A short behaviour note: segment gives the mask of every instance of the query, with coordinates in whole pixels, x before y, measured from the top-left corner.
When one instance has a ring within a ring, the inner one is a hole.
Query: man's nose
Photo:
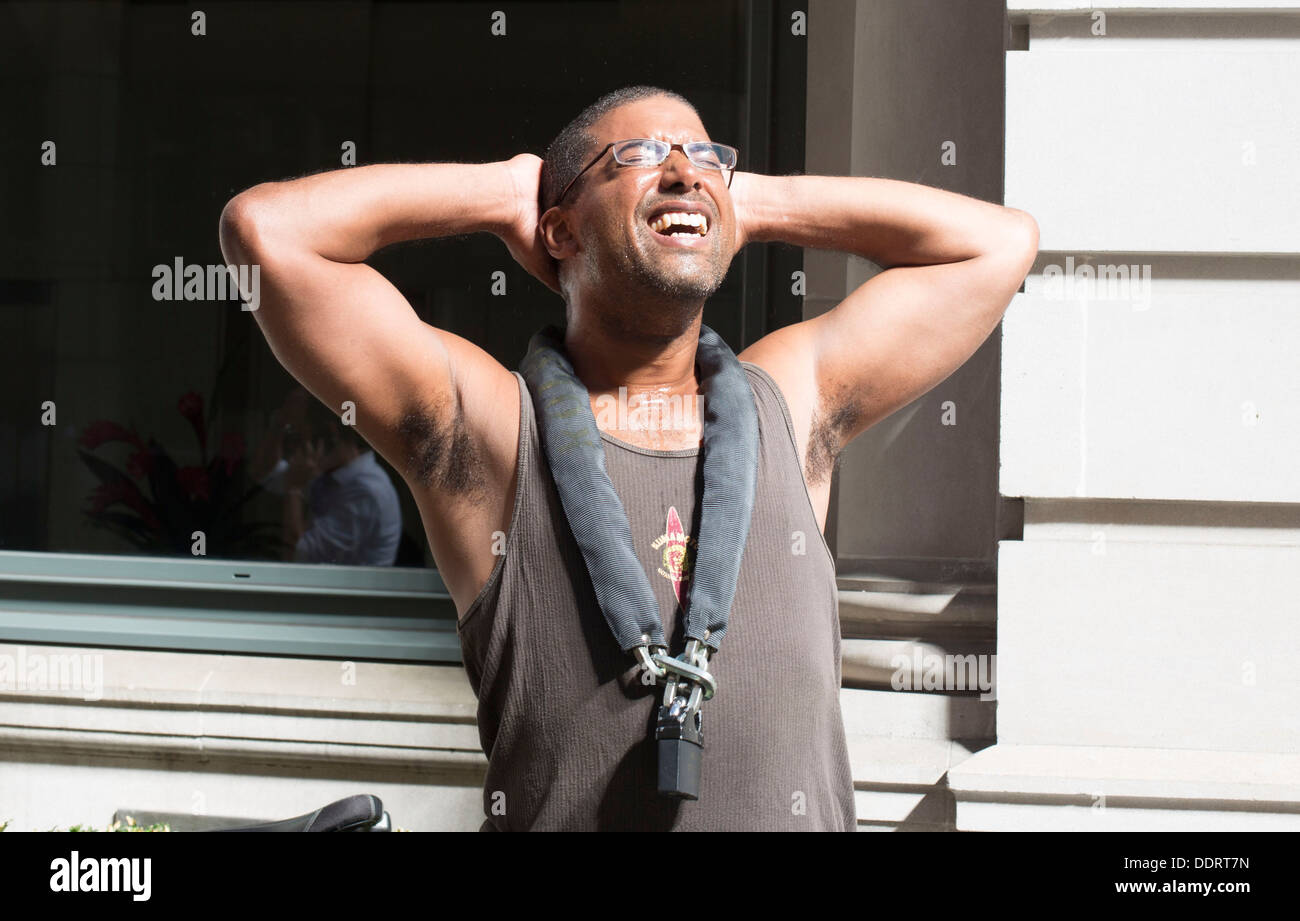
[[[669,187],[684,185],[694,188],[700,188],[703,184],[703,170],[690,161],[683,151],[675,149],[670,151],[662,167],[661,183]]]

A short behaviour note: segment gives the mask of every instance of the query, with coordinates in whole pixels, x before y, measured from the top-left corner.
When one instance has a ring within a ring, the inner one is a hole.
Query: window
[[[9,95],[3,155],[7,221],[0,250],[0,321],[11,349],[4,363],[0,435],[0,637],[11,640],[440,661],[457,659],[453,610],[433,567],[418,513],[399,475],[374,454],[377,489],[389,480],[401,516],[392,560],[296,562],[280,542],[283,500],[276,490],[278,407],[293,406],[295,383],[272,355],[251,315],[222,290],[216,219],[230,196],[258,182],[342,167],[350,150],[357,162],[502,160],[524,150],[540,153],[563,124],[602,92],[646,82],[678,91],[696,104],[713,137],[741,148],[741,170],[797,172],[802,170],[806,50],[790,36],[790,11],[779,3],[734,1],[718,3],[209,3],[202,10],[132,2],[8,5],[0,16],[0,66]],[[563,316],[560,301],[514,263],[498,240],[477,236],[391,246],[371,260],[427,322],[471,339],[513,369],[534,330]],[[766,246],[743,252],[704,317],[737,349],[799,316],[801,299],[789,281],[803,261],[799,250]],[[493,293],[496,272],[504,273],[506,294]]]

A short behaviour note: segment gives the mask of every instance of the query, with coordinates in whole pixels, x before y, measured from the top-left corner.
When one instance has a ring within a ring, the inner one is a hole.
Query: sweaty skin
[[[230,200],[221,217],[221,245],[228,264],[260,264],[263,298],[254,316],[284,367],[336,414],[346,399],[356,404],[359,433],[403,475],[416,501],[441,575],[462,616],[489,579],[513,507],[520,404],[514,375],[474,343],[423,322],[391,284],[363,261],[377,250],[398,241],[487,231],[499,237],[519,264],[566,299],[566,349],[589,392],[598,425],[612,436],[645,448],[674,449],[699,445],[699,425],[645,427],[600,408],[620,399],[685,403],[700,392],[693,359],[705,299],[717,289],[736,253],[748,243],[771,241],[855,253],[885,268],[822,316],[774,331],[738,354],[772,374],[790,409],[808,492],[820,526],[825,526],[833,461],[851,439],[941,382],[969,358],[997,325],[1038,251],[1036,223],[1024,212],[912,183],[863,177],[773,176],[736,172],[729,190],[721,172],[696,166],[675,149],[662,164],[651,168],[621,166],[609,152],[572,187],[562,205],[537,214],[541,160],[529,154],[486,164],[378,164],[255,186]],[[652,97],[614,108],[593,125],[590,157],[611,141],[641,137],[677,143],[711,139],[694,111],[669,97]],[[646,219],[664,206],[704,212],[710,227],[703,238],[676,241],[654,232]]]

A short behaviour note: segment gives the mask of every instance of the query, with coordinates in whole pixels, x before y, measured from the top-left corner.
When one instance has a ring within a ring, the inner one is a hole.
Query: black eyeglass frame
[[[702,168],[724,170],[729,172],[726,182],[728,190],[739,162],[739,150],[726,144],[710,141],[694,141],[683,144],[669,144],[661,159],[654,164],[628,164],[618,159],[618,154],[615,150],[615,160],[622,165],[644,168],[652,168],[660,165],[669,157],[674,149],[680,149],[691,163]],[[555,202],[556,207],[563,201],[568,192],[582,175],[599,162],[610,149],[637,141],[643,141],[658,145],[668,144],[666,142],[648,138],[630,138],[609,143],[568,183]],[[732,165],[728,167],[715,167],[706,163],[701,163],[692,157],[688,147],[698,149],[702,147],[719,148],[731,152]]]

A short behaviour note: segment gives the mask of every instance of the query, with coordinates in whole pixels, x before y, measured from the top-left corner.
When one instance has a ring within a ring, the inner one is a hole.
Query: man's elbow
[[[1007,246],[1010,251],[1017,256],[1024,265],[1024,272],[1027,274],[1037,255],[1039,246],[1039,228],[1037,222],[1028,212],[1013,208],[1006,209],[1011,218],[1013,229],[1009,235]]]
[[[989,303],[996,306],[996,316],[1004,315],[1016,293],[1022,286],[1031,271],[1038,254],[1039,236],[1037,221],[1029,213],[1013,208],[1004,208],[1006,220],[1004,229],[989,250],[984,262],[987,280],[993,293]]]
[[[268,202],[267,183],[262,183],[238,194],[225,205],[219,218],[219,244],[227,264],[232,265],[256,263],[260,261],[259,254],[264,251],[265,241],[270,224],[271,208]]]

